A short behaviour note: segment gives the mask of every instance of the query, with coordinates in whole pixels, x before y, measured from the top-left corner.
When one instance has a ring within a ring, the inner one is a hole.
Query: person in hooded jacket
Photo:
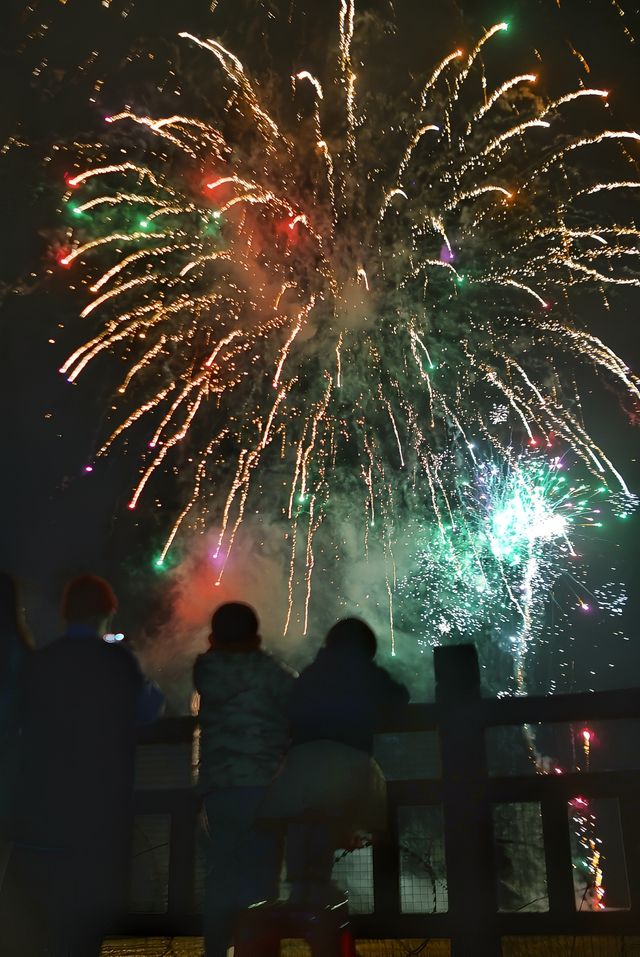
[[[406,707],[409,701],[408,690],[373,661],[378,646],[373,632],[362,620],[350,618],[338,622],[330,630],[314,662],[302,672],[295,686],[289,709],[291,723],[292,745],[282,769],[269,791],[262,810],[265,820],[287,822],[286,855],[291,904],[316,909],[339,903],[345,896],[330,881],[336,849],[356,845],[358,832],[372,834],[384,830],[386,823],[386,786],[382,772],[372,756],[374,732]]]
[[[224,957],[231,943],[235,919],[242,909],[255,903],[277,898],[282,857],[282,839],[277,831],[258,823],[259,811],[267,788],[281,764],[289,743],[288,703],[295,681],[295,674],[261,648],[258,620],[252,608],[244,603],[232,602],[220,606],[213,615],[211,624],[210,649],[196,660],[194,668],[194,685],[200,697],[199,716],[200,733],[199,789],[202,794],[207,827],[204,929],[206,957]]]

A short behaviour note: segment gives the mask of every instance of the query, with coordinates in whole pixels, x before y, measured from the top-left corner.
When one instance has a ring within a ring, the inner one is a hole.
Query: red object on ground
[[[353,936],[348,928],[344,928],[340,937],[340,957],[358,957]]]

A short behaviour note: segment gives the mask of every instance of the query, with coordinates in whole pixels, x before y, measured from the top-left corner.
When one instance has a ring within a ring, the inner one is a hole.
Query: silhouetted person
[[[291,903],[318,909],[336,903],[343,897],[330,882],[335,852],[340,847],[350,847],[356,831],[376,832],[386,825],[386,789],[382,772],[372,757],[374,731],[406,706],[409,700],[408,690],[374,662],[377,646],[375,635],[363,621],[353,618],[340,621],[331,628],[314,662],[302,672],[295,686],[289,709],[291,723],[292,745],[282,770],[276,779],[265,802],[264,813],[267,819],[288,820],[286,857]]]
[[[125,900],[136,738],[135,731],[143,702],[149,713],[160,708],[160,695],[145,694],[145,682],[135,657],[123,642],[109,644],[103,640],[118,605],[110,584],[96,576],[85,574],[68,583],[62,601],[62,616],[67,626],[62,637],[33,654],[24,685],[21,755],[14,845],[0,911],[3,957],[92,957],[99,954],[102,937]]]
[[[13,790],[16,774],[17,753],[20,718],[19,706],[22,677],[32,648],[32,641],[26,625],[18,587],[12,576],[5,572],[0,572],[0,883],[1,887],[9,850],[9,835]]]
[[[249,606],[241,603],[227,603],[216,609],[211,622],[211,649],[195,660],[194,683],[200,695],[199,721],[201,729],[199,787],[203,797],[208,829],[204,917],[205,947],[206,957],[224,957],[231,942],[234,921],[239,911],[250,904],[277,897],[282,854],[282,842],[277,831],[257,826],[256,817],[267,787],[281,764],[289,742],[287,707],[296,676],[261,648],[257,617]]]

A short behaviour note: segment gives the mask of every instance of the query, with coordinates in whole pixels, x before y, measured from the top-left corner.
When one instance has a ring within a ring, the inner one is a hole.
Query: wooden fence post
[[[439,709],[445,844],[449,912],[456,928],[451,941],[451,957],[496,957],[501,953],[500,938],[496,928],[497,894],[493,833],[492,810],[489,800],[484,727],[481,721],[480,677],[476,650],[472,644],[435,648],[436,699]]]
[[[542,800],[541,809],[549,912],[570,922],[575,917],[576,909],[576,900],[573,879],[573,872],[568,811],[568,803],[566,797],[549,797]]]

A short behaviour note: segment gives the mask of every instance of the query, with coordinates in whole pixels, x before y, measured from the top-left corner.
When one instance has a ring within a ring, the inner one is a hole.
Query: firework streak
[[[295,129],[284,124],[236,55],[215,40],[180,34],[194,57],[208,57],[219,82],[220,117],[215,121],[175,114],[158,118],[125,110],[107,118],[109,134],[119,130],[118,147],[68,176],[67,200],[77,232],[59,262],[69,267],[81,265],[92,297],[81,314],[99,327],[61,368],[72,383],[104,352],[121,355],[127,366],[117,397],[122,416],[96,458],[146,425],[148,450],[128,507],[141,505],[160,471],[176,472],[190,487],[157,561],[162,565],[180,530],[204,513],[216,532],[220,578],[244,516],[261,510],[274,517],[290,547],[289,600],[284,632],[296,621],[307,632],[318,533],[338,511],[360,537],[363,555],[375,541],[383,556],[392,646],[395,594],[409,585],[396,576],[396,556],[417,521],[428,540],[424,561],[435,562],[449,581],[473,581],[477,593],[496,601],[496,581],[519,622],[515,634],[519,677],[532,626],[533,591],[550,547],[569,560],[573,551],[566,509],[590,487],[630,494],[621,474],[583,426],[573,376],[581,364],[595,369],[625,394],[639,400],[639,380],[610,348],[573,318],[572,304],[583,288],[603,297],[614,286],[638,287],[638,228],[608,211],[622,198],[638,195],[633,157],[640,135],[613,127],[572,135],[572,116],[587,104],[596,118],[606,116],[607,90],[581,88],[550,101],[536,90],[536,75],[526,70],[488,89],[481,57],[506,39],[507,23],[493,25],[470,49],[454,49],[389,113],[372,96],[361,106],[353,48],[358,25],[354,0],[341,0],[339,11],[339,41],[330,83],[304,70],[282,82],[291,86],[297,118]],[[556,488],[553,468],[535,457],[555,444],[580,472],[569,501]],[[456,588],[458,608],[465,603],[466,588]],[[340,527],[331,533],[340,557]],[[601,180],[597,169],[620,170]]]

